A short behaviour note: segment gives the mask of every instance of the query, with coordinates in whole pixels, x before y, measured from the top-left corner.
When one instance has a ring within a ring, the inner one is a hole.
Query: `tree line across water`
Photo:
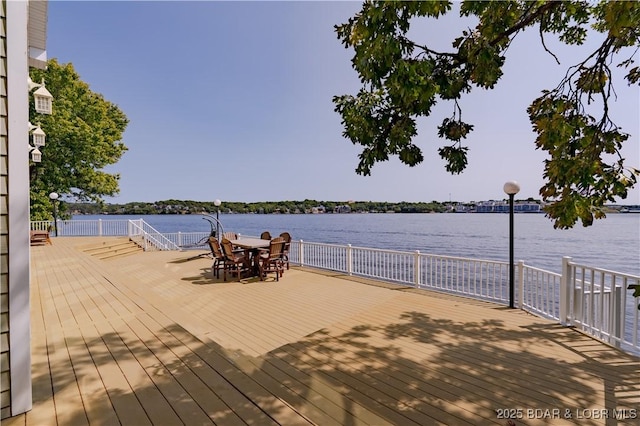
[[[388,202],[358,201],[348,202],[311,200],[307,199],[302,201],[273,201],[246,203],[242,202],[223,202],[219,208],[221,213],[290,214],[368,212],[366,213],[384,212],[407,213],[437,213],[447,211],[447,205],[436,201],[428,202],[400,202],[396,203]],[[211,202],[184,200],[166,200],[153,202],[134,202],[123,204],[77,203],[67,203],[65,211],[72,214],[127,214],[191,214],[214,213],[219,209]]]

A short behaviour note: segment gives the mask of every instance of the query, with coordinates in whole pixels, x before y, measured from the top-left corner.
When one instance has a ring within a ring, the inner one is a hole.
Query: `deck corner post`
[[[524,272],[525,266],[524,260],[518,260],[518,279],[517,283],[518,287],[518,309],[522,309],[524,305],[524,296],[525,274]]]
[[[349,244],[347,245],[346,260],[347,263],[346,268],[347,272],[349,276],[353,276],[353,265],[352,246],[353,245]]]
[[[421,251],[417,250],[414,253],[414,284],[415,288],[419,288],[420,286],[421,267],[420,266],[420,252]]]
[[[571,299],[570,294],[570,288],[572,280],[572,269],[570,263],[572,258],[565,255],[562,259],[562,268],[560,284],[559,305],[559,315],[560,323],[565,326],[571,325],[572,321],[569,317],[570,311],[570,303]]]
[[[300,240],[299,241],[299,262],[301,267],[305,266],[304,265],[304,244],[302,239]]]
[[[98,236],[102,236],[103,234],[102,219],[98,219]]]

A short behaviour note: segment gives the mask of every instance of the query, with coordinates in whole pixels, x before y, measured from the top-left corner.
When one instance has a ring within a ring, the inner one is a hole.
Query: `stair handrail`
[[[144,243],[143,248],[146,252],[148,248],[148,244],[159,250],[176,250],[180,252],[181,248],[154,228],[147,223],[142,218],[137,220],[129,220],[129,236],[130,238],[134,236],[142,235]]]

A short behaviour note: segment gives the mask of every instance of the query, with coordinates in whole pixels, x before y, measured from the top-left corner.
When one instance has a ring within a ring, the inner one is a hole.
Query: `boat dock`
[[[358,278],[335,272],[293,267],[281,279],[229,281],[213,278],[210,258],[193,258],[193,252],[160,251],[131,253],[106,259],[91,254],[94,247],[116,237],[53,237],[52,244],[31,247],[31,299],[33,410],[3,421],[3,425],[127,425],[220,424],[343,425],[622,424],[640,424],[640,359],[555,322],[497,304]]]

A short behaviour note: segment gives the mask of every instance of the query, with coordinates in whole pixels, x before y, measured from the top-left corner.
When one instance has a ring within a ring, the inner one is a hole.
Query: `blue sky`
[[[559,66],[541,47],[535,30],[526,32],[508,51],[505,75],[493,91],[478,90],[462,99],[463,118],[476,126],[467,141],[470,148],[468,169],[461,175],[448,175],[436,149],[445,143],[437,137],[436,125],[451,114],[452,104],[438,104],[431,117],[420,120],[417,143],[423,150],[425,161],[412,169],[395,159],[375,165],[368,178],[355,174],[360,149],[342,137],[342,127],[331,100],[334,95],[355,94],[360,86],[350,62],[352,52],[341,46],[332,26],[343,23],[361,8],[360,2],[49,2],[48,55],[63,63],[71,62],[85,83],[121,108],[131,121],[122,139],[129,150],[108,172],[120,173],[120,195],[106,200],[115,203],[175,199],[205,201],[216,199],[247,202],[313,199],[321,200],[424,201],[503,199],[502,185],[509,180],[517,180],[522,187],[518,198],[539,197],[545,154],[536,150],[526,108],[542,89],[555,87],[569,66],[578,62],[581,52],[549,43],[561,62]],[[618,98],[612,109],[615,122],[632,136],[623,152],[629,166],[640,167],[640,89],[620,82],[616,86]],[[461,21],[454,16],[414,28],[410,34],[444,51],[461,30]],[[640,204],[640,188],[635,188],[625,203]]]

